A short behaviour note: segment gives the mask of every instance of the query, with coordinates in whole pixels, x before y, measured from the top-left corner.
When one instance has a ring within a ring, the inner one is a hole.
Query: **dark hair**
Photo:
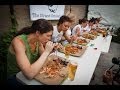
[[[86,23],[88,20],[85,18],[81,19],[79,19],[79,24]]]
[[[32,26],[30,27],[26,27],[19,31],[18,32],[16,35],[17,36],[22,34],[26,34],[35,33],[37,31],[39,31],[41,34],[46,33],[52,30],[53,30],[53,28],[52,24],[48,21],[44,19],[39,19],[35,21],[34,20]]]
[[[100,22],[101,19],[99,18],[95,18],[95,21]]]
[[[95,24],[95,18],[93,17],[89,20],[89,24],[90,22]]]
[[[73,20],[69,17],[64,15],[62,16],[61,16],[59,20],[57,25],[59,26],[61,24],[65,22],[73,22]]]

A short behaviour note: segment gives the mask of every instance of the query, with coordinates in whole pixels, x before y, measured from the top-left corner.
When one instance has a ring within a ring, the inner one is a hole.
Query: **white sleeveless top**
[[[75,26],[72,30],[72,35],[75,35],[76,33],[76,29],[79,28],[81,33],[83,29],[83,27],[79,24]]]
[[[53,26],[53,30],[52,39],[53,42],[59,42],[61,39],[63,35],[63,31],[59,32],[58,33],[57,25],[55,26]]]
[[[90,27],[88,23],[87,26],[83,29],[87,31],[85,32],[89,32],[91,29],[91,25]]]

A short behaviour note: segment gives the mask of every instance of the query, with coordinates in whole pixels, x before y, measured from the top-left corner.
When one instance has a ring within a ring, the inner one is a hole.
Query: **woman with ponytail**
[[[12,41],[10,46],[9,49],[7,57],[7,75],[8,77],[12,77],[12,76],[16,77],[16,72],[17,74],[20,70],[28,79],[33,79],[37,73],[39,73],[40,70],[46,59],[50,53],[53,49],[56,44],[50,41],[53,32],[53,28],[52,24],[47,21],[48,20],[43,19],[39,19],[35,21],[33,21],[32,27],[26,27],[19,31],[16,35]],[[8,82],[10,85],[10,78],[8,78]]]

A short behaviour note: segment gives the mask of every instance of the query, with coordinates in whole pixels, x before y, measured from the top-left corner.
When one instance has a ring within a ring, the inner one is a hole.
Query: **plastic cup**
[[[68,65],[68,79],[72,81],[74,80],[77,67],[78,66],[76,62],[70,62]]]

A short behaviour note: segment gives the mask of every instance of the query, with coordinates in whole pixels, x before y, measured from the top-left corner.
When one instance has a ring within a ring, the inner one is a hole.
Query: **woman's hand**
[[[77,39],[77,35],[72,35],[71,37],[71,41],[72,39],[73,41]]]
[[[86,32],[88,30],[83,30],[83,32]]]
[[[56,43],[55,45],[55,49],[62,49],[64,47],[60,44],[62,43]]]
[[[71,41],[70,42],[72,45],[73,41],[75,41],[77,39],[77,35],[72,35],[70,38]]]
[[[81,33],[79,28],[77,26],[76,31],[76,35],[79,36],[80,36]]]
[[[39,47],[40,53],[41,55],[45,50],[45,48],[43,44],[41,43],[39,43]]]
[[[46,52],[50,53],[53,49],[55,45],[56,44],[50,41],[49,40],[46,44],[45,49]]]

